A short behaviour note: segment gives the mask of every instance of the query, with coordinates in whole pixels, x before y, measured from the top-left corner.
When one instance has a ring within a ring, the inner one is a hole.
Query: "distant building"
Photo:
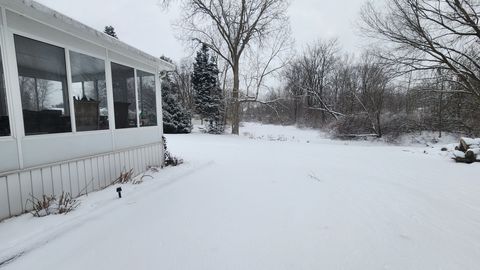
[[[161,165],[163,160],[161,92],[159,75],[161,71],[172,69],[171,64],[143,52],[33,1],[0,0],[0,173],[0,220],[29,210],[28,199],[45,195],[60,194],[64,191],[76,196],[108,186],[125,170],[133,169],[137,174],[145,171],[148,165]]]

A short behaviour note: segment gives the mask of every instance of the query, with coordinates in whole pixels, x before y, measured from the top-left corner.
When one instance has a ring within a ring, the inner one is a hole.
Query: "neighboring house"
[[[0,0],[0,151],[0,220],[29,210],[32,205],[26,202],[34,196],[40,199],[42,195],[58,195],[64,192],[72,193],[73,197],[109,186],[124,170],[134,169],[135,174],[143,173],[149,165],[156,166],[163,164],[162,121],[160,71],[172,70],[172,65],[91,28],[33,1],[19,0]]]

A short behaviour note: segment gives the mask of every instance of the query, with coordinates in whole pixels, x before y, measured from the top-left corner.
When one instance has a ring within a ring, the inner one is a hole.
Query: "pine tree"
[[[223,119],[224,115],[224,101],[222,92],[219,86],[218,77],[219,72],[216,60],[213,56],[210,56],[207,45],[203,45],[201,49],[197,54],[195,60],[192,78],[192,83],[195,96],[195,108],[196,112],[202,119],[207,121],[207,132],[216,134],[223,133],[224,129]]]
[[[210,89],[210,105],[208,109],[208,116],[207,120],[209,120],[207,132],[214,134],[219,134],[223,133],[225,128],[224,124],[225,108],[224,98],[222,90],[219,85],[218,78],[219,73],[216,59],[212,56],[208,65],[208,73],[212,78],[212,86]]]
[[[164,133],[170,134],[181,133],[190,133],[192,129],[191,116],[190,112],[179,102],[177,95],[178,87],[171,79],[168,75],[162,80],[162,97],[163,119],[163,125]]]
[[[195,112],[199,115],[202,120],[206,119],[208,116],[208,106],[210,102],[209,93],[210,84],[208,76],[208,60],[209,62],[208,47],[203,45],[200,51],[198,51],[195,59],[192,80],[193,89],[195,97],[194,101],[195,107]]]
[[[118,39],[118,37],[113,26],[109,25],[111,26],[105,26],[104,31],[104,33],[113,37],[117,39]]]

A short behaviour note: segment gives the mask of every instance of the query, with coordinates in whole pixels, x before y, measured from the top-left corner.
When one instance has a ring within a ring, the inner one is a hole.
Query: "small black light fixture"
[[[117,194],[118,192],[118,197],[121,198],[122,198],[121,191],[122,193],[122,188],[120,187],[119,186],[116,190]]]

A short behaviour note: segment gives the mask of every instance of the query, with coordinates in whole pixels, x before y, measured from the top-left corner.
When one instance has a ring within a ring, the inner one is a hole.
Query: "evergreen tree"
[[[105,26],[104,33],[113,37],[117,39],[118,39],[117,35],[113,26],[109,25],[111,26]]]
[[[194,101],[195,107],[195,112],[199,115],[202,120],[206,119],[208,116],[208,105],[210,102],[209,94],[209,90],[211,86],[211,81],[209,81],[208,70],[207,66],[208,66],[209,57],[208,52],[208,46],[203,45],[200,51],[197,52],[195,59],[192,80],[193,89],[195,97]]]
[[[178,101],[177,93],[178,89],[178,85],[174,83],[168,74],[162,81],[162,97],[163,119],[163,125],[164,133],[170,134],[181,133],[190,133],[192,129],[191,116],[190,112]]]
[[[224,129],[224,123],[223,119],[224,115],[224,100],[222,92],[219,86],[218,77],[219,72],[216,60],[212,55],[211,57],[207,46],[203,45],[201,49],[197,54],[195,60],[192,78],[192,83],[195,96],[195,108],[196,112],[202,119],[207,121],[207,132],[212,133],[223,133]]]
[[[208,109],[208,116],[207,120],[209,121],[207,131],[213,134],[223,134],[225,127],[224,123],[225,111],[225,105],[224,98],[222,90],[219,85],[218,78],[218,72],[219,74],[217,63],[215,58],[211,57],[210,61],[208,65],[208,72],[211,76],[215,82],[210,89],[210,103]]]

